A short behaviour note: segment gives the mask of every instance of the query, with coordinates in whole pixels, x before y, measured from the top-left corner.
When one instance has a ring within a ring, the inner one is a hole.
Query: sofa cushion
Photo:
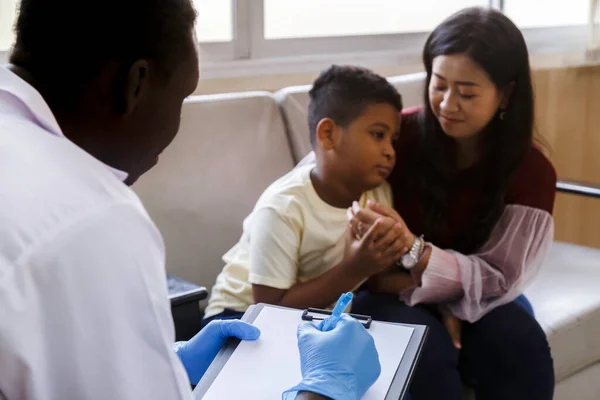
[[[294,86],[285,88],[274,94],[281,108],[285,120],[294,157],[296,163],[298,162],[311,151],[311,147],[309,139],[307,115],[308,115],[309,91],[312,85],[305,85],[301,86]],[[416,74],[406,75],[388,78],[388,81],[394,85],[402,96],[404,108],[417,106],[423,103],[423,88],[425,77],[425,73],[418,73]]]
[[[547,263],[542,269],[538,277],[525,293],[533,305],[537,319],[547,334],[553,355],[557,382],[600,360],[600,250],[562,243],[554,243]]]
[[[291,169],[294,164],[279,107],[271,94],[266,92],[251,92],[238,94],[228,94],[190,97],[184,104],[179,134],[161,156],[159,164],[140,179],[134,187],[165,238],[168,271],[196,284],[211,288],[223,266],[222,255],[239,240],[242,230],[242,221],[252,209],[256,200],[268,185]]]
[[[282,89],[275,93],[275,97],[281,109],[284,119],[295,163],[299,161],[312,150],[309,139],[307,115],[308,115],[309,91],[312,85],[291,86]]]
[[[402,97],[404,108],[419,106],[424,103],[424,88],[426,76],[426,72],[419,73],[390,77],[387,80],[398,90]]]
[[[600,390],[600,367],[600,361],[557,383],[554,396],[554,400],[596,400],[599,398]]]

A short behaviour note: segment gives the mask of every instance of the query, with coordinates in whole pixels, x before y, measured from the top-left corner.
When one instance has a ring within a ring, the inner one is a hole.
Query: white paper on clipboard
[[[302,311],[265,306],[253,322],[261,331],[261,338],[254,342],[241,342],[228,360],[203,397],[195,392],[195,399],[216,400],[233,398],[256,399],[279,399],[284,391],[296,385],[301,379],[299,354],[297,346],[297,328],[301,320]],[[382,372],[378,380],[362,399],[366,400],[379,400],[384,399],[404,354],[414,330],[410,327],[373,321],[369,330],[374,339],[379,354]]]

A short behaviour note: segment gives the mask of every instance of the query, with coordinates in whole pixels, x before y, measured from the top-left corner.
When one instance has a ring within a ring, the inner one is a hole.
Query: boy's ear
[[[316,128],[316,138],[321,147],[326,150],[330,150],[334,148],[336,144],[337,129],[337,125],[331,118],[325,118],[320,120]]]

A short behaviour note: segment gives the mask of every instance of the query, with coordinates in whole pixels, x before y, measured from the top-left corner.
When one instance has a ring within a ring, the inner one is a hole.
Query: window
[[[587,24],[589,15],[590,5],[590,0],[504,0],[504,11],[508,17],[512,19],[520,28],[528,28],[551,27],[582,25]]]
[[[260,73],[313,72],[332,62],[361,63],[368,66],[418,62],[423,44],[429,32],[445,18],[460,9],[471,6],[492,6],[500,8],[523,30],[531,53],[584,50],[590,0],[418,0],[410,1],[388,0],[192,0],[198,12],[196,32],[200,45],[204,78]],[[0,0],[0,63],[6,60],[6,51],[14,40],[12,31],[18,0]]]
[[[421,0],[409,2],[394,0],[263,0],[252,3],[249,24],[251,28],[250,55],[255,59],[268,58],[309,56],[346,55],[369,52],[391,52],[407,54],[415,54],[420,52],[427,33],[449,15],[465,7],[478,5],[487,7],[491,0]]]
[[[197,37],[200,42],[207,42],[214,43],[229,42],[233,40],[233,22],[232,1],[228,0],[193,0],[196,9],[199,10],[196,31]],[[16,16],[17,0],[0,0],[0,51],[9,49],[12,44],[14,38],[13,29],[14,20]]]
[[[320,0],[264,0],[264,40],[278,39],[347,36],[394,34],[410,32],[423,32],[430,31],[444,19],[456,11],[469,6],[485,6],[489,5],[489,0],[420,0],[409,3],[395,0]]]
[[[0,52],[4,51],[9,49],[12,44],[13,39],[13,35],[12,30],[16,13],[16,4],[17,0],[0,0]]]
[[[233,40],[233,25],[232,0],[193,0],[194,4],[198,13],[196,27],[196,31],[197,37],[200,42],[229,42]]]

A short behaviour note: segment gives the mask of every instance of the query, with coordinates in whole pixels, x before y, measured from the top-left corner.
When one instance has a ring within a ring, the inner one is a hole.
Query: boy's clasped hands
[[[400,273],[406,276],[407,289],[414,285],[409,272],[397,266],[397,261],[410,250],[415,240],[415,235],[407,228],[402,219],[394,210],[369,200],[367,208],[362,208],[356,201],[348,210],[349,225],[346,237],[346,248],[344,259],[360,273],[366,277],[374,277],[380,274],[387,275],[391,273]]]

